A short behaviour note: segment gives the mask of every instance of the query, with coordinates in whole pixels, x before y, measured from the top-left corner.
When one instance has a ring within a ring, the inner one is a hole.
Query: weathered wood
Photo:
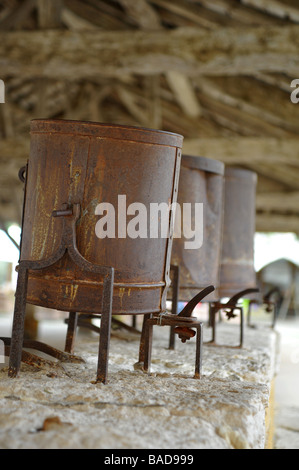
[[[0,139],[0,160],[1,164],[8,164],[10,161],[17,165],[20,163],[24,163],[28,157],[30,144],[29,137],[24,138],[6,139]]]
[[[118,18],[117,16],[107,13],[101,9],[86,2],[82,0],[64,0],[64,5],[73,12],[81,18],[91,23],[91,25],[95,25],[102,28],[113,30],[122,30],[128,27],[128,23],[127,26],[124,18]]]
[[[266,14],[262,11],[250,8],[245,7],[239,2],[223,0],[201,0],[201,4],[207,9],[216,13],[224,19],[230,18],[237,21],[239,23],[243,23],[247,25],[258,25],[277,24],[278,22],[276,18]],[[191,0],[195,2],[197,0]]]
[[[63,8],[62,11],[61,15],[62,21],[70,30],[75,30],[79,31],[90,30],[98,29],[98,27],[90,22],[82,18],[67,8]]]
[[[24,0],[19,6],[14,8],[9,14],[0,21],[0,31],[7,31],[17,29],[24,24],[28,17],[36,6],[36,0]]]
[[[246,115],[254,117],[262,121],[260,125],[264,122],[276,127],[280,129],[294,133],[298,133],[298,125],[294,122],[294,118],[297,117],[296,112],[288,119],[284,116],[280,117],[277,113],[277,107],[278,101],[276,101],[276,113],[267,109],[264,96],[258,103],[252,103],[247,100],[234,96],[230,93],[226,92],[225,87],[221,88],[212,81],[203,77],[202,76],[198,83],[198,87],[203,94],[213,99],[219,103],[221,103],[237,110],[241,113],[242,112],[246,120]],[[284,98],[283,102],[281,98],[281,106],[288,106],[292,109],[294,108],[288,98],[283,94]],[[252,87],[249,91],[247,85],[243,90],[248,90],[249,97],[252,92]]]
[[[287,188],[296,190],[298,187],[298,178],[299,172],[298,167],[287,165],[288,164],[278,166],[278,165],[260,163],[257,165],[252,165],[250,161],[247,162],[246,165],[248,168],[261,174],[272,180],[281,183],[283,183]]]
[[[172,71],[166,73],[166,76],[168,83],[176,98],[176,100],[186,115],[193,118],[198,118],[201,114],[201,107],[197,98],[196,94],[190,81],[188,77],[181,73]]]
[[[256,231],[261,232],[293,232],[299,234],[299,217],[297,216],[273,214],[268,214],[262,213],[264,214],[256,214]]]
[[[149,125],[150,128],[162,129],[162,106],[160,92],[161,88],[160,83],[160,77],[156,75],[152,76],[144,77],[144,82],[147,105]]]
[[[197,138],[191,139],[185,138],[183,146],[183,152],[195,155],[203,155],[207,157],[219,159],[227,164],[236,165],[249,163],[258,165],[261,163],[266,163],[273,166],[289,164],[299,167],[299,138],[282,139],[257,137],[237,137],[233,138]]]
[[[119,0],[119,2],[140,28],[146,30],[154,30],[162,28],[159,16],[151,5],[145,0]]]
[[[38,25],[40,29],[53,29],[61,27],[61,17],[63,2],[62,0],[37,0],[38,21]]]
[[[183,19],[188,21],[193,26],[197,25],[209,30],[215,30],[217,27],[217,22],[213,21],[214,18],[210,18],[209,15],[204,15],[203,10],[200,6],[196,5],[188,4],[182,0],[174,0],[170,1],[166,0],[151,0],[151,2],[159,7],[163,10],[164,9],[169,12],[174,16],[173,21],[175,21],[175,16]]]
[[[270,192],[259,194],[257,194],[256,203],[256,209],[264,211],[271,211],[282,212],[286,211],[296,213],[299,217],[299,191],[293,191],[291,192]]]
[[[202,92],[198,92],[198,96],[203,109],[221,126],[226,127],[236,132],[241,135],[248,136],[258,136],[262,135],[266,137],[277,137],[281,138],[294,137],[294,133],[266,121],[258,113],[252,114],[228,103],[223,100],[219,100]]]
[[[257,10],[261,10],[271,15],[284,19],[289,19],[295,22],[299,22],[299,13],[298,8],[293,7],[289,5],[285,4],[285,2],[274,0],[241,0],[241,3],[248,6],[256,8]]]
[[[2,77],[19,75],[30,77],[43,76],[64,79],[93,78],[101,76],[116,77],[124,73],[134,73],[144,75],[163,73],[173,70],[180,71],[189,76],[202,74],[219,76],[223,75],[254,74],[260,71],[267,72],[281,72],[286,71],[296,77],[299,70],[299,26],[284,26],[286,27],[230,28],[220,28],[215,31],[209,32],[191,28],[179,28],[175,30],[150,32],[140,31],[78,32],[72,31],[14,32],[0,33],[0,62]]]

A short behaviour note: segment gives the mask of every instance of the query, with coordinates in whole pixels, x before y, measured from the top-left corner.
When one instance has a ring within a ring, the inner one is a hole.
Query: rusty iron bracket
[[[196,347],[195,370],[194,378],[200,378],[201,373],[202,353],[203,323],[195,317],[191,316],[196,306],[200,302],[215,289],[214,286],[208,286],[191,299],[179,314],[169,313],[167,311],[144,316],[143,326],[140,344],[139,357],[139,362],[135,365],[143,366],[144,371],[149,372],[151,363],[152,338],[154,325],[161,326],[171,326],[170,343],[172,340],[172,349],[174,349],[174,335],[177,334],[183,343],[196,336]],[[175,266],[171,268],[175,274],[173,286],[173,308],[172,312],[177,311],[178,285],[179,267]],[[195,332],[192,328],[195,328]]]
[[[179,317],[178,315],[168,314],[166,312],[163,314],[156,314],[145,316],[144,321],[144,357],[139,359],[139,364],[143,364],[143,370],[148,373],[150,372],[151,362],[152,347],[153,327],[154,325],[175,327],[176,332],[180,337],[183,342],[196,335],[195,371],[194,378],[198,379],[201,377],[202,357],[202,347],[203,327],[203,323],[192,317]],[[192,331],[190,327],[195,328],[196,332]]]
[[[240,299],[247,295],[252,293],[259,292],[259,289],[255,288],[249,288],[241,291],[236,294],[228,300],[228,302],[224,303],[220,301],[218,302],[210,302],[209,308],[210,324],[212,328],[212,339],[204,344],[216,346],[222,346],[229,347],[242,348],[243,344],[244,334],[244,319],[243,308],[237,304]],[[238,311],[240,315],[240,338],[238,346],[222,345],[218,345],[216,341],[216,314],[222,312],[220,311],[224,310],[228,319],[236,317],[235,311]]]
[[[75,204],[71,207],[64,203],[61,212],[72,210],[72,215],[68,214],[68,218],[64,215],[57,215],[62,217],[63,229],[61,242],[59,247],[55,253],[47,259],[35,261],[27,260],[20,260],[18,268],[18,277],[15,298],[15,304],[11,343],[10,350],[9,377],[16,377],[18,374],[22,357],[22,350],[24,342],[24,325],[28,278],[28,274],[29,270],[39,270],[51,266],[62,258],[66,252],[75,263],[79,267],[84,270],[96,273],[103,276],[102,314],[101,315],[101,332],[99,344],[99,353],[96,382],[106,383],[108,371],[108,359],[110,340],[112,305],[113,284],[114,278],[114,268],[95,265],[85,259],[78,250],[76,240],[76,222],[79,218],[80,214],[80,204]],[[61,214],[60,210],[55,213]],[[70,312],[74,315],[77,313]]]
[[[247,317],[247,326],[251,328],[256,328],[256,325],[252,324],[251,321],[251,308],[253,304],[257,304],[255,305],[261,304],[266,307],[265,308],[265,312],[268,313],[273,313],[271,327],[273,330],[275,327],[278,315],[278,310],[277,301],[271,300],[271,297],[279,291],[278,287],[274,287],[264,296],[261,302],[259,302],[256,300],[251,300],[249,303]]]
[[[194,309],[205,297],[215,290],[215,286],[208,286],[201,291],[195,296],[191,299],[178,315],[178,317],[186,318],[191,316]],[[172,306],[171,315],[177,315],[177,309],[179,294],[179,280],[180,270],[179,266],[171,265],[170,270],[172,277]],[[192,330],[181,329],[181,327],[177,327],[171,326],[170,331],[169,345],[169,349],[174,350],[175,348],[175,334],[178,334],[179,338],[184,342],[194,336]]]
[[[77,322],[77,326],[89,329],[94,332],[100,334],[101,329],[87,320],[98,319],[99,319],[100,314],[79,313],[78,316]],[[137,334],[140,335],[141,333],[139,330],[132,326],[128,325],[112,316],[111,323],[113,328],[113,324],[117,329],[123,329],[131,333]],[[70,317],[66,319],[64,321],[67,325],[70,324],[71,320],[71,314],[70,312]]]
[[[45,354],[53,357],[59,361],[64,363],[68,362],[73,363],[86,363],[81,357],[72,355],[61,351],[42,342],[37,341],[33,340],[23,340],[23,348],[28,349],[32,349],[37,350]],[[22,350],[21,361],[36,368],[41,369],[55,367],[57,364],[57,362],[50,361],[27,351]],[[5,348],[5,356],[10,357],[11,342],[11,338],[5,337],[0,337],[0,340],[3,341]]]

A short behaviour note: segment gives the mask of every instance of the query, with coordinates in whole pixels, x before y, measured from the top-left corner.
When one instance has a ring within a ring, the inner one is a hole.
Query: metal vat
[[[20,261],[38,261],[50,259],[59,249],[63,232],[63,221],[74,206],[80,207],[76,226],[76,242],[80,255],[91,264],[99,266],[110,266],[114,267],[113,314],[143,314],[165,311],[172,241],[173,215],[169,219],[170,236],[166,238],[131,238],[118,231],[119,196],[126,196],[126,208],[133,203],[143,203],[149,212],[151,203],[171,203],[176,201],[182,141],[182,136],[168,132],[125,126],[73,121],[51,120],[32,120],[31,125],[31,148],[27,176]],[[101,296],[103,281],[96,272],[88,272],[75,264],[67,252],[53,265],[37,270],[29,269],[27,297],[28,303],[65,311],[101,313]],[[94,231],[100,216],[96,214],[98,205],[103,202],[111,204],[115,208],[116,220],[116,238],[99,238]]]
[[[237,168],[227,167],[225,173],[223,232],[222,249],[220,271],[220,297],[230,297],[244,289],[251,288],[256,288],[257,284],[256,279],[256,273],[254,267],[254,245],[255,223],[255,201],[257,178],[257,174],[251,171]]]
[[[210,285],[215,286],[215,291],[205,297],[204,301],[218,300],[219,273],[221,242],[223,207],[224,166],[222,162],[208,158],[197,156],[182,155],[182,159],[178,195],[178,202],[183,209],[185,203],[191,203],[192,215],[192,226],[194,231],[196,226],[195,215],[195,203],[203,203],[203,215],[202,224],[197,221],[198,230],[202,231],[202,246],[197,249],[191,249],[185,248],[186,239],[182,236],[181,238],[174,238],[172,251],[171,264],[179,267],[180,271],[179,278],[179,300],[188,301],[192,298],[202,289]],[[183,217],[181,217],[181,232],[183,236]]]

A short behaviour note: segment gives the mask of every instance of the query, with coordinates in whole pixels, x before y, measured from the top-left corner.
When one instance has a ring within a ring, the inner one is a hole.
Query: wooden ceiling
[[[223,160],[226,164],[248,168],[258,172],[257,231],[292,231],[299,234],[299,104],[293,104],[290,99],[292,79],[299,78],[299,0],[83,0],[0,0],[0,78],[5,81],[6,103],[0,105],[0,223],[4,226],[13,221],[20,222],[22,202],[22,186],[17,177],[19,167],[25,163],[29,152],[29,122],[35,118],[79,119],[151,127],[179,133],[185,137],[183,152]]]

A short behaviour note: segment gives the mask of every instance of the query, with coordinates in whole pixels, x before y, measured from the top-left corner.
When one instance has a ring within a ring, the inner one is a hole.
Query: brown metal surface
[[[59,252],[63,233],[63,221],[70,217],[73,205],[81,207],[76,226],[76,238],[78,251],[82,257],[90,263],[99,266],[113,266],[115,270],[113,297],[113,314],[144,314],[165,311],[167,285],[169,281],[169,270],[171,247],[171,238],[118,238],[116,221],[116,238],[98,239],[94,231],[99,218],[94,211],[100,202],[112,203],[115,208],[117,218],[118,195],[126,195],[128,205],[137,202],[142,203],[149,209],[149,203],[175,202],[180,164],[180,155],[183,138],[179,135],[160,131],[123,126],[71,121],[37,120],[31,122],[31,148],[28,169],[21,252],[21,261],[39,262],[51,259]],[[103,288],[103,281],[96,272],[87,272],[65,252],[62,258],[57,257],[54,264],[46,266],[38,271],[28,270],[27,302],[34,304],[71,312],[101,312],[101,295]],[[170,235],[172,236],[173,220],[170,220]]]
[[[257,177],[256,173],[246,170],[234,168],[225,168],[225,175],[224,207],[222,247],[220,273],[220,297],[230,297],[235,294],[244,289],[251,288],[256,288],[257,284],[254,266],[254,245],[255,223],[255,200]]]
[[[204,301],[210,301],[218,299],[217,287],[219,286],[219,273],[223,206],[224,164],[219,161],[207,158],[184,155],[182,157],[178,196],[178,202],[182,208],[184,203],[191,203],[194,214],[194,203],[203,203],[203,245],[198,249],[186,249],[184,245],[186,238],[174,238],[173,245],[171,263],[180,267],[179,291],[179,300],[186,301],[190,300],[198,291],[211,284],[217,288],[211,294],[205,297]],[[195,227],[193,215],[192,230]]]

